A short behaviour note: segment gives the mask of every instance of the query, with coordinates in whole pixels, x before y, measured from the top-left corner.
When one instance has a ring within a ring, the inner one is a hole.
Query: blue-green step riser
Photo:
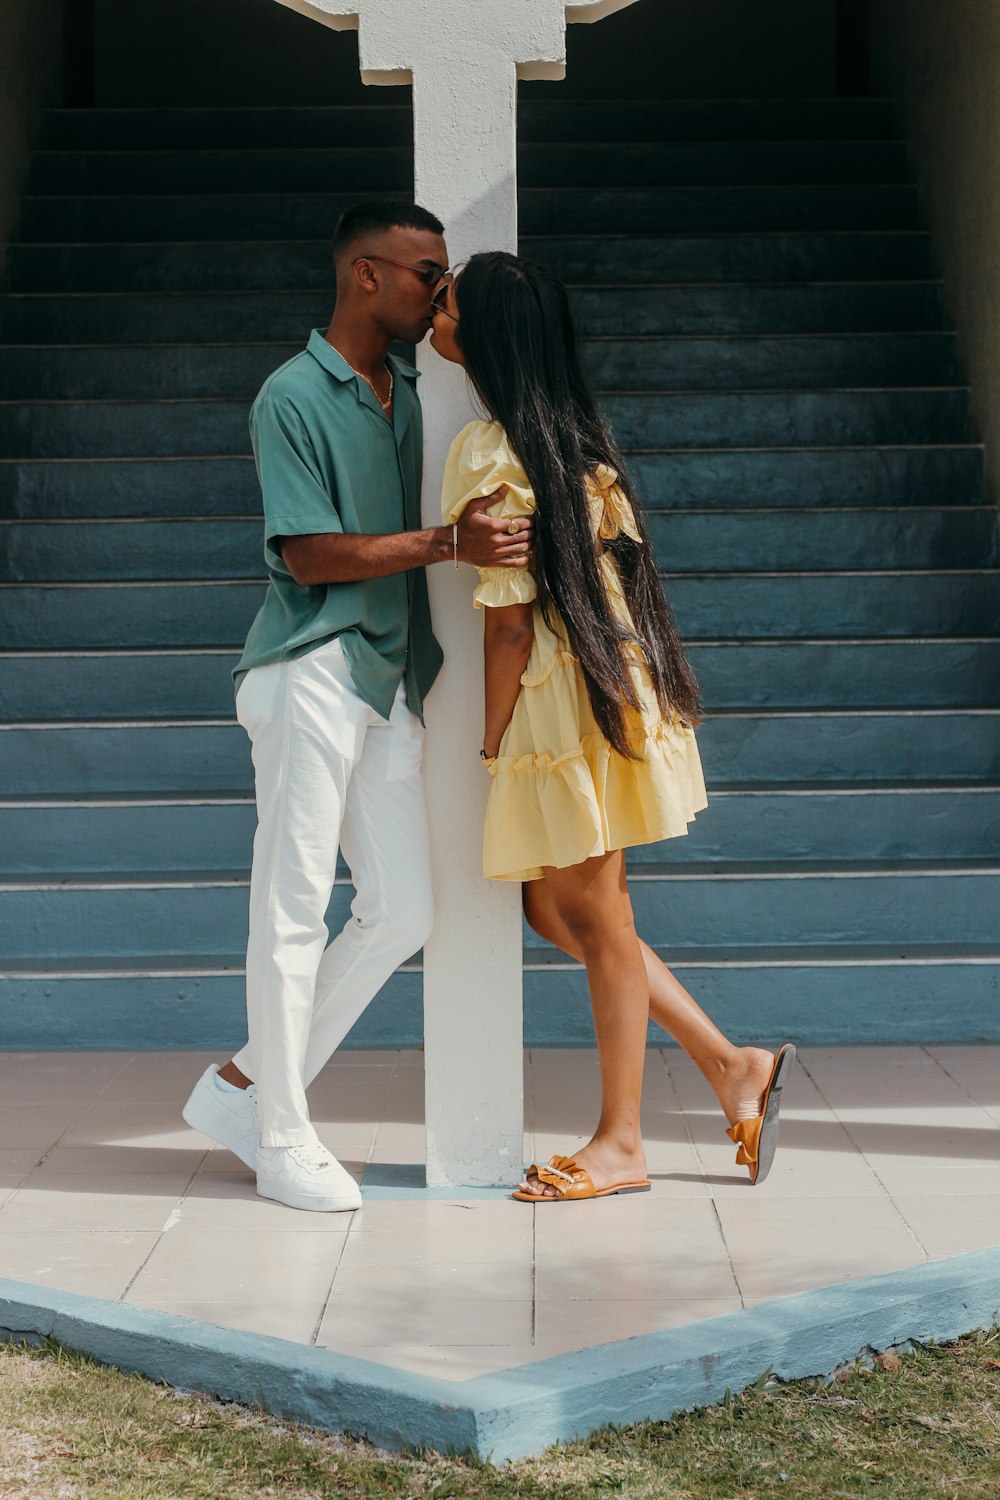
[[[363,106],[152,109],[45,110],[42,118],[40,146],[50,149],[215,149],[261,147],[305,148],[343,145],[374,146],[407,144],[413,137],[409,90],[398,89],[389,94],[377,89],[377,98]],[[896,114],[891,99],[636,100],[586,101],[533,99],[521,94],[518,111],[518,136],[523,140],[607,141],[801,139],[878,139],[893,134]]]
[[[742,334],[755,335],[921,331],[942,330],[944,318],[940,283],[933,281],[798,283],[752,286],[721,284],[571,289],[571,299],[583,334],[609,337]],[[292,290],[239,293],[221,291],[198,293],[5,294],[0,300],[0,339],[9,344],[235,342],[252,335],[256,341],[289,341],[302,348],[312,327],[327,327],[333,299],[331,291]]]
[[[866,961],[847,957],[842,962],[672,964],[673,972],[735,1043],[773,1045],[790,1039],[804,1046],[1000,1042],[1000,959],[994,957],[975,962]],[[245,988],[242,973],[178,975],[140,973],[123,976],[60,975],[0,977],[0,1045],[8,1049],[176,1050],[215,1047],[230,1054],[246,1041]],[[594,1046],[594,1036],[584,973],[578,969],[551,969],[530,967],[524,974],[524,1033],[527,1046]],[[423,1045],[422,974],[403,970],[394,975],[351,1030],[341,1049],[417,1047]],[[650,1024],[648,1045],[667,1045],[665,1034]]]
[[[525,188],[518,193],[520,231],[525,234],[586,233],[597,223],[612,225],[620,232],[655,233],[849,229],[918,229],[920,200],[914,185],[876,184],[629,189]],[[96,241],[306,239],[331,238],[339,215],[356,202],[377,194],[355,191],[320,194],[215,194],[170,196],[26,196],[21,203],[18,237],[25,241]]]
[[[688,835],[629,851],[629,864],[633,871],[657,863],[737,865],[755,861],[857,862],[864,860],[983,860],[995,857],[1000,847],[1000,786],[938,789],[879,789],[789,792],[774,790],[710,793],[710,805],[691,826]],[[160,805],[107,803],[0,804],[0,873],[4,879],[51,873],[104,876],[147,871],[152,853],[158,875],[225,870],[248,871],[257,815],[252,800],[214,804],[169,802]]]
[[[987,708],[849,712],[739,712],[709,717],[697,733],[709,787],[843,784],[994,783],[1000,780],[1000,712]],[[251,793],[253,784],[249,747],[244,731],[236,724],[99,723],[81,726],[53,722],[41,728],[15,725],[0,730],[0,783],[6,796],[186,793]]]
[[[725,281],[755,282],[928,279],[932,272],[929,235],[923,231],[834,231],[820,233],[653,236],[522,236],[521,254],[552,267],[570,283],[601,282],[611,284]],[[188,292],[314,288],[330,292],[332,279],[330,235],[318,240],[137,244],[13,244],[8,248],[5,288],[21,292],[115,292],[126,286],[131,292]]]
[[[955,334],[943,332],[764,337],[753,336],[587,339],[582,350],[591,380],[602,390],[633,389],[686,390],[896,386],[946,386],[956,383]],[[7,345],[0,366],[0,399],[85,399],[252,398],[270,373],[300,351],[301,340],[278,344]]]
[[[952,568],[993,565],[996,561],[997,519],[994,507],[880,510],[649,513],[647,520],[659,565],[674,572],[824,569]],[[242,520],[199,519],[163,521],[0,522],[0,582],[49,581],[261,578],[264,572],[260,518]]]
[[[637,927],[647,940],[658,945],[739,949],[787,944],[902,943],[990,943],[996,941],[996,912],[1000,897],[1000,869],[913,872],[905,865],[902,870],[805,874],[795,871],[752,876],[739,872],[692,876],[682,870],[670,875],[630,878],[629,889]],[[0,890],[0,951],[10,956],[6,967],[15,969],[18,959],[115,955],[118,960],[152,954],[214,955],[241,952],[246,942],[248,887],[243,882],[133,885],[8,887]],[[352,893],[347,883],[336,886],[326,919],[332,933],[348,920]]]
[[[800,507],[805,494],[813,507],[949,505],[976,505],[984,501],[983,454],[980,445],[925,447],[911,445],[816,449],[768,449],[632,451],[625,456],[638,493],[648,508]],[[260,491],[252,460],[246,456],[154,459],[38,460],[0,460],[0,518],[50,518],[260,514]]]
[[[750,641],[692,645],[687,649],[709,711],[759,707],[774,709],[948,706],[1000,706],[1000,638],[960,640],[781,641],[763,644]],[[167,651],[153,652],[35,653],[0,655],[0,719],[19,721],[217,717],[233,715],[232,671],[239,653]]]
[[[359,146],[349,144],[288,150],[271,148],[124,150],[37,150],[33,153],[28,191],[36,195],[163,193],[320,193],[356,190],[406,196],[413,191],[413,156],[409,146]],[[624,152],[619,143],[606,141],[534,143],[521,139],[516,155],[519,188],[705,186],[742,184],[899,183],[907,178],[906,148],[902,141],[644,142],[632,141]]]
[[[668,580],[667,590],[683,634],[689,640],[757,637],[783,639],[792,627],[799,637],[991,635],[1000,630],[1000,572],[950,572],[933,573],[681,574]],[[96,584],[0,585],[0,650],[161,646],[241,646],[262,598],[262,587],[256,583],[236,581],[228,583]]]
[[[969,395],[963,387],[931,390],[608,394],[602,403],[624,448],[689,448],[747,446],[829,446],[841,443],[962,443],[969,439]],[[247,402],[203,400],[184,402],[0,402],[0,454],[11,457],[157,456],[248,453],[250,445]]]

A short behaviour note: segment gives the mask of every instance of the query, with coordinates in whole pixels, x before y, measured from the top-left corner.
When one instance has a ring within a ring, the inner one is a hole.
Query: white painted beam
[[[428,1184],[441,1186],[510,1184],[518,1179],[522,1165],[522,943],[519,886],[482,878],[481,846],[488,780],[479,757],[482,727],[482,621],[471,605],[473,573],[440,565],[428,571],[434,626],[445,651],[445,666],[427,704],[428,731],[425,767],[437,907],[435,931],[424,952],[425,1057]],[[516,114],[518,77],[564,77],[566,22],[597,20],[635,0],[502,0],[278,0],[336,29],[358,28],[361,74],[366,83],[413,82],[415,200],[443,219],[453,265],[482,249],[517,249]],[[426,524],[440,524],[440,476],[450,440],[473,413],[461,374],[423,345],[418,352],[425,419],[424,513]]]

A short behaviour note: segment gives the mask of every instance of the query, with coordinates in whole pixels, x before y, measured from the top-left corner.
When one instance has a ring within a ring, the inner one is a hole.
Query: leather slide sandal
[[[725,1132],[738,1146],[736,1162],[749,1168],[751,1186],[763,1182],[771,1168],[778,1138],[779,1116],[782,1088],[789,1074],[796,1055],[796,1048],[791,1043],[781,1047],[775,1059],[769,1080],[763,1092],[761,1113],[752,1119],[740,1120]]]
[[[591,1199],[620,1194],[651,1191],[651,1182],[647,1179],[617,1183],[598,1190],[587,1172],[578,1165],[572,1157],[554,1155],[546,1166],[531,1165],[527,1176],[534,1174],[538,1181],[557,1190],[556,1197],[533,1191],[523,1182],[511,1195],[520,1201],[539,1203],[555,1203],[570,1200]]]

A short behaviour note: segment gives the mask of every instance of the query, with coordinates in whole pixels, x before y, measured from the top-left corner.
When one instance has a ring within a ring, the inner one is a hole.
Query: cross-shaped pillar
[[[494,1186],[515,1182],[522,1169],[522,931],[518,885],[482,880],[481,845],[488,779],[481,765],[482,693],[481,623],[471,607],[472,576],[439,566],[428,573],[435,630],[445,650],[445,668],[428,701],[425,772],[435,873],[436,926],[424,953],[424,1014],[428,1184],[432,1186]],[[415,200],[443,220],[453,265],[482,249],[517,249],[516,166],[517,79],[564,77],[566,21],[597,21],[633,0],[353,0],[279,0],[335,29],[358,29],[361,73],[366,84],[413,83]],[[472,415],[462,375],[423,346],[418,350],[425,421],[424,511],[426,524],[440,524],[440,481],[450,439]]]

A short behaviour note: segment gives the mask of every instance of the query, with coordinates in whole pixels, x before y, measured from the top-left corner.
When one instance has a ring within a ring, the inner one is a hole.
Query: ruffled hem
[[[501,568],[479,569],[480,582],[473,595],[474,607],[505,607],[510,605],[531,603],[537,596],[536,580],[528,569]]]
[[[538,753],[499,757],[488,766],[493,779],[484,834],[484,873],[488,878],[527,881],[542,877],[545,867],[566,868],[613,850],[657,842],[684,835],[697,813],[708,805],[694,733],[684,724],[662,721],[653,726],[637,726],[636,747],[644,758],[633,762],[617,754],[599,732],[584,737],[573,748],[557,755]]]

